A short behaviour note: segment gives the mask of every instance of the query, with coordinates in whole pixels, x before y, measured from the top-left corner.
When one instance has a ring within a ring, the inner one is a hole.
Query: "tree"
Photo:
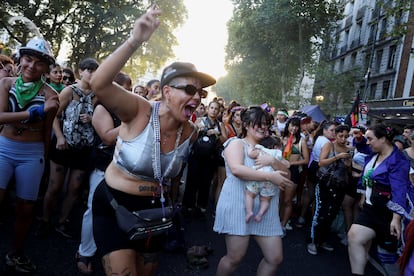
[[[270,102],[274,105],[288,105],[287,96],[302,79],[308,67],[315,62],[315,47],[318,37],[322,34],[329,24],[338,18],[338,12],[337,5],[331,1],[315,0],[311,1],[289,0],[264,0],[260,1],[234,0],[235,10],[234,15],[228,24],[229,30],[229,38],[226,50],[226,67],[231,77],[232,84],[225,87],[232,87],[233,91],[231,94],[233,98],[237,99],[241,98],[243,94],[247,94],[243,98],[248,98],[249,103]],[[217,87],[221,87],[218,82]]]
[[[21,15],[33,21],[39,28],[44,37],[51,43],[54,53],[58,54],[64,40],[69,42],[71,51],[68,57],[68,64],[75,68],[81,59],[88,57],[93,57],[101,60],[116,49],[127,38],[135,20],[138,16],[146,11],[150,4],[145,0],[119,0],[115,1],[107,0],[90,1],[74,0],[47,1],[41,0],[5,0],[0,16],[0,27],[4,28],[11,38],[10,43],[25,44],[32,34],[28,31],[26,26],[19,24],[9,24],[8,19],[12,16]],[[162,24],[150,41],[138,50],[124,70],[132,76],[141,75],[148,71],[157,71],[173,54],[172,47],[177,44],[173,31],[184,22],[187,15],[183,0],[174,1],[160,0],[156,2],[164,12],[161,18]]]

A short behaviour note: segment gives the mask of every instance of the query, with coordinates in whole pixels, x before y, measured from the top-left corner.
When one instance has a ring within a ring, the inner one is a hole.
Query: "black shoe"
[[[64,221],[66,222],[60,223],[55,227],[55,231],[62,235],[64,237],[69,239],[73,237],[73,235],[69,229],[68,225],[68,221]]]
[[[42,220],[44,219],[39,219],[39,223],[34,233],[34,236],[39,238],[43,238],[48,236],[50,234],[51,230],[51,226],[49,222]]]
[[[6,265],[10,267],[13,267],[16,271],[26,273],[32,273],[36,271],[36,265],[34,265],[31,261],[31,260],[24,256],[15,256],[7,254],[5,258],[6,260]]]

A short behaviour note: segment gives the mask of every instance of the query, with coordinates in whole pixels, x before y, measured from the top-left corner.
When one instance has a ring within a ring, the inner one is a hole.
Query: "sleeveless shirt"
[[[156,182],[153,169],[153,157],[155,144],[154,137],[154,130],[151,116],[150,122],[140,134],[131,140],[123,140],[118,135],[113,159],[118,167],[125,172],[139,179]],[[164,177],[164,184],[169,185],[172,178],[178,175],[182,167],[183,162],[187,157],[190,151],[190,140],[195,130],[194,128],[192,134],[181,144],[175,149],[167,153],[161,153],[160,159],[161,163],[161,173]],[[169,174],[164,176],[165,172],[174,158],[175,153],[177,156]],[[154,112],[154,107],[151,111]]]

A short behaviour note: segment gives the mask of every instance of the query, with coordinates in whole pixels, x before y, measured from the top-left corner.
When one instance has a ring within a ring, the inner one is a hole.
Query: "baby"
[[[277,187],[273,183],[269,182],[262,182],[250,181],[246,183],[245,202],[246,216],[245,220],[247,224],[253,216],[254,199],[258,194],[260,197],[260,206],[259,211],[254,218],[255,222],[260,222],[263,216],[266,212],[270,205],[270,201],[275,194]],[[257,145],[253,148],[249,149],[248,156],[253,159],[255,159],[260,155],[265,154],[269,154],[278,160],[284,162],[289,162],[282,159],[281,143],[280,139],[273,137],[269,136],[261,142],[268,147],[264,147],[263,145]],[[259,169],[259,170],[264,171],[273,171],[273,168],[270,166],[266,166]],[[252,168],[256,169],[256,165]]]

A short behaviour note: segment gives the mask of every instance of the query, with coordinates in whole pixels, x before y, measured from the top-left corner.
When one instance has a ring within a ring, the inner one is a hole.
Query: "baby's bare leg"
[[[246,189],[245,192],[245,205],[246,215],[245,220],[247,224],[253,216],[253,214],[254,198],[258,195]]]
[[[267,211],[268,210],[270,205],[270,201],[272,197],[270,196],[260,196],[260,207],[259,211],[255,217],[255,221],[258,222],[260,222],[261,221],[263,216]]]

